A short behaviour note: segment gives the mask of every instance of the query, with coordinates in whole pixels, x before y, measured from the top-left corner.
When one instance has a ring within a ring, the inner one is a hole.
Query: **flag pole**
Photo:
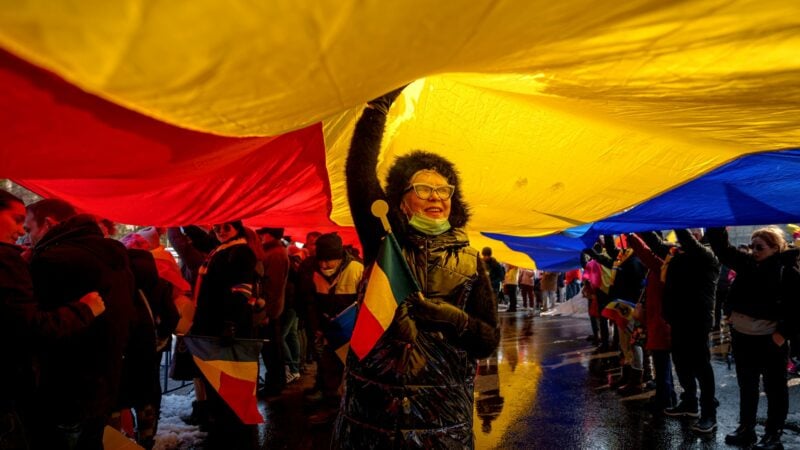
[[[388,203],[384,200],[380,199],[373,202],[371,206],[371,213],[376,217],[380,219],[383,226],[385,230],[388,234],[392,233],[391,227],[387,216],[389,209]]]
[[[387,216],[389,209],[388,203],[382,199],[378,199],[373,202],[371,206],[371,213],[376,217],[380,219],[383,226],[387,234],[392,234],[391,226]],[[417,290],[417,295],[419,300],[424,300],[424,297],[421,291]]]

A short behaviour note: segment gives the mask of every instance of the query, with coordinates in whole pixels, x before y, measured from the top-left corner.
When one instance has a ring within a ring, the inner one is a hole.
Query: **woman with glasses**
[[[256,278],[256,267],[257,259],[246,238],[246,231],[241,221],[213,225],[213,232],[221,244],[211,251],[199,269],[195,288],[196,302],[196,311],[191,331],[191,335],[221,337],[223,345],[235,338],[253,338],[253,310],[249,303]],[[204,384],[209,418],[208,443],[210,448],[254,448],[256,427],[243,425],[236,415],[225,403],[207,381]]]
[[[752,232],[750,252],[732,246],[729,242],[727,232],[724,228],[709,229],[707,236],[721,263],[735,271],[737,276],[730,288],[727,304],[731,312],[729,319],[732,329],[732,344],[740,395],[740,415],[738,428],[726,436],[725,442],[732,445],[749,445],[756,441],[755,430],[760,378],[763,377],[768,405],[765,433],[754,449],[782,449],[781,437],[788,410],[788,390],[786,376],[788,357],[786,339],[796,333],[799,310],[797,297],[800,292],[800,272],[798,268],[798,249],[788,249],[781,230],[775,227],[765,227]]]
[[[365,267],[375,261],[380,242],[385,233],[380,221],[369,213],[374,200],[384,199],[389,203],[388,221],[423,295],[408,297],[398,308],[391,324],[370,353],[360,360],[351,352],[347,360],[344,395],[333,437],[333,447],[364,448],[470,448],[474,446],[472,429],[474,380],[477,360],[493,354],[499,340],[495,296],[478,251],[470,247],[464,228],[469,218],[468,208],[461,195],[459,175],[451,162],[433,153],[417,151],[398,157],[388,171],[385,192],[376,175],[378,157],[388,109],[399,94],[399,90],[368,103],[356,127],[346,165],[348,199],[357,231],[364,250]]]

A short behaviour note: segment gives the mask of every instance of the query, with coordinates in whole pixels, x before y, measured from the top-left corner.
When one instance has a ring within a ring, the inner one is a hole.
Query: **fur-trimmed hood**
[[[406,217],[400,210],[400,203],[412,176],[420,170],[429,169],[434,170],[443,176],[456,188],[451,200],[451,209],[449,220],[452,227],[457,228],[464,227],[468,221],[470,216],[469,208],[462,198],[460,176],[453,163],[441,156],[430,152],[416,150],[410,153],[397,158],[388,173],[386,180],[386,192],[389,204],[395,214],[401,218],[403,223],[407,223]]]

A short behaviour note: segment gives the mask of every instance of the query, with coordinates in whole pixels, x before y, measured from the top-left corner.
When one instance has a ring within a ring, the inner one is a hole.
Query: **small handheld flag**
[[[350,347],[359,359],[363,359],[374,347],[378,340],[390,326],[397,308],[408,296],[420,290],[394,236],[391,232],[387,218],[388,206],[384,200],[378,200],[372,204],[372,213],[380,218],[388,234],[383,239],[379,248],[377,258],[371,269],[365,294],[357,316]]]
[[[350,342],[353,332],[356,319],[356,302],[346,308],[335,317],[333,318],[324,332],[327,342],[343,363],[345,361]]]

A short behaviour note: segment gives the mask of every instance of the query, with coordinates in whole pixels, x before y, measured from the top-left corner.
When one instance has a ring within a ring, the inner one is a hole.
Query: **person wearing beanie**
[[[499,340],[496,297],[480,255],[469,243],[465,230],[469,217],[469,209],[462,196],[459,175],[451,161],[433,153],[417,150],[397,158],[389,169],[384,190],[377,177],[377,163],[388,110],[401,90],[397,90],[369,103],[357,123],[346,163],[346,178],[349,203],[356,230],[362,243],[365,264],[374,264],[385,231],[380,221],[371,214],[372,202],[383,199],[389,204],[388,220],[405,258],[421,289],[399,305],[391,324],[372,350],[361,360],[352,352],[348,355],[344,397],[334,430],[332,448],[474,448],[473,423],[474,380],[478,359],[486,358],[496,350]]]
[[[322,423],[330,421],[335,417],[340,401],[339,391],[345,366],[336,353],[336,349],[325,343],[323,337],[333,319],[357,300],[359,284],[363,274],[364,266],[359,262],[354,260],[351,254],[345,252],[341,237],[336,232],[320,235],[316,242],[316,258],[317,266],[312,279],[315,294],[311,303],[310,325],[315,337],[318,361],[318,370],[313,390],[306,395],[306,400],[318,404],[319,410],[309,418],[311,423]]]

